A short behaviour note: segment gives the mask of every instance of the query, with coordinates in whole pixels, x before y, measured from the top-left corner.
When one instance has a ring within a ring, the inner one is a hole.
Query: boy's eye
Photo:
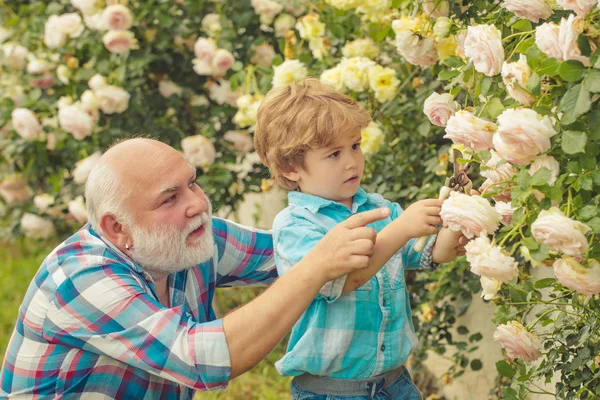
[[[330,158],[336,158],[340,155],[340,151],[337,151],[333,153],[328,156]]]
[[[357,150],[359,147],[360,149],[361,143],[359,142],[354,144],[353,143],[352,148],[353,150]]]

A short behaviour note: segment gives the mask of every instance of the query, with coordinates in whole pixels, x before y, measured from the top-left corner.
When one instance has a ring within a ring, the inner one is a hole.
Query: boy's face
[[[353,197],[358,189],[364,170],[364,159],[360,145],[361,141],[361,128],[353,128],[350,133],[341,137],[330,147],[313,149],[306,152],[304,159],[304,167],[291,174],[290,179],[298,182],[301,192],[340,202],[351,208]]]

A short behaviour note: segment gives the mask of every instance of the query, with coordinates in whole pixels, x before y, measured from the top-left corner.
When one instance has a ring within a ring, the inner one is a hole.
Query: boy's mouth
[[[354,175],[356,176],[353,176],[345,181],[343,182],[346,183],[355,183],[358,179],[358,175]]]

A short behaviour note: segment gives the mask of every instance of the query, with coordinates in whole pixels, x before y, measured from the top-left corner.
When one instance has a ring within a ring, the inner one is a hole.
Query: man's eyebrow
[[[164,195],[168,193],[170,193],[178,191],[181,187],[181,185],[167,185],[160,189],[158,193],[157,198],[159,198]],[[196,169],[192,166],[190,165],[191,170],[190,173],[190,180],[196,181]]]

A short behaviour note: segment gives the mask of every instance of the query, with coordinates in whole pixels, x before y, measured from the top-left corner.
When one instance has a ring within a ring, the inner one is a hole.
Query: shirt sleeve
[[[288,218],[276,218],[273,228],[274,236],[275,258],[279,275],[282,275],[288,271],[304,257],[307,253],[311,251],[320,240],[324,237],[327,232],[309,221],[303,219],[286,217]],[[316,299],[324,299],[328,302],[332,302],[338,299],[342,294],[343,289],[346,279],[346,275],[328,282],[320,289]]]
[[[220,218],[213,218],[213,232],[217,247],[216,278],[218,287],[224,287],[246,285],[269,284],[276,280],[277,274],[273,252],[272,232],[243,226]]]
[[[73,347],[108,357],[162,378],[176,382],[196,390],[214,390],[226,387],[231,373],[230,356],[221,319],[200,324],[192,319],[192,315],[181,307],[166,308],[144,290],[142,282],[127,266],[115,263],[101,266],[89,266],[81,269],[61,283],[46,314],[42,328],[44,338],[51,343]],[[73,257],[73,262],[79,262]]]
[[[401,259],[404,269],[415,269],[420,268],[431,271],[435,270],[438,266],[438,264],[432,261],[432,251],[438,234],[430,235],[426,245],[422,252],[416,252],[414,248],[417,238],[410,239],[400,250],[396,255]],[[391,210],[391,219],[394,220],[402,214],[403,210],[401,206],[397,203],[393,203],[389,202],[389,206]]]

